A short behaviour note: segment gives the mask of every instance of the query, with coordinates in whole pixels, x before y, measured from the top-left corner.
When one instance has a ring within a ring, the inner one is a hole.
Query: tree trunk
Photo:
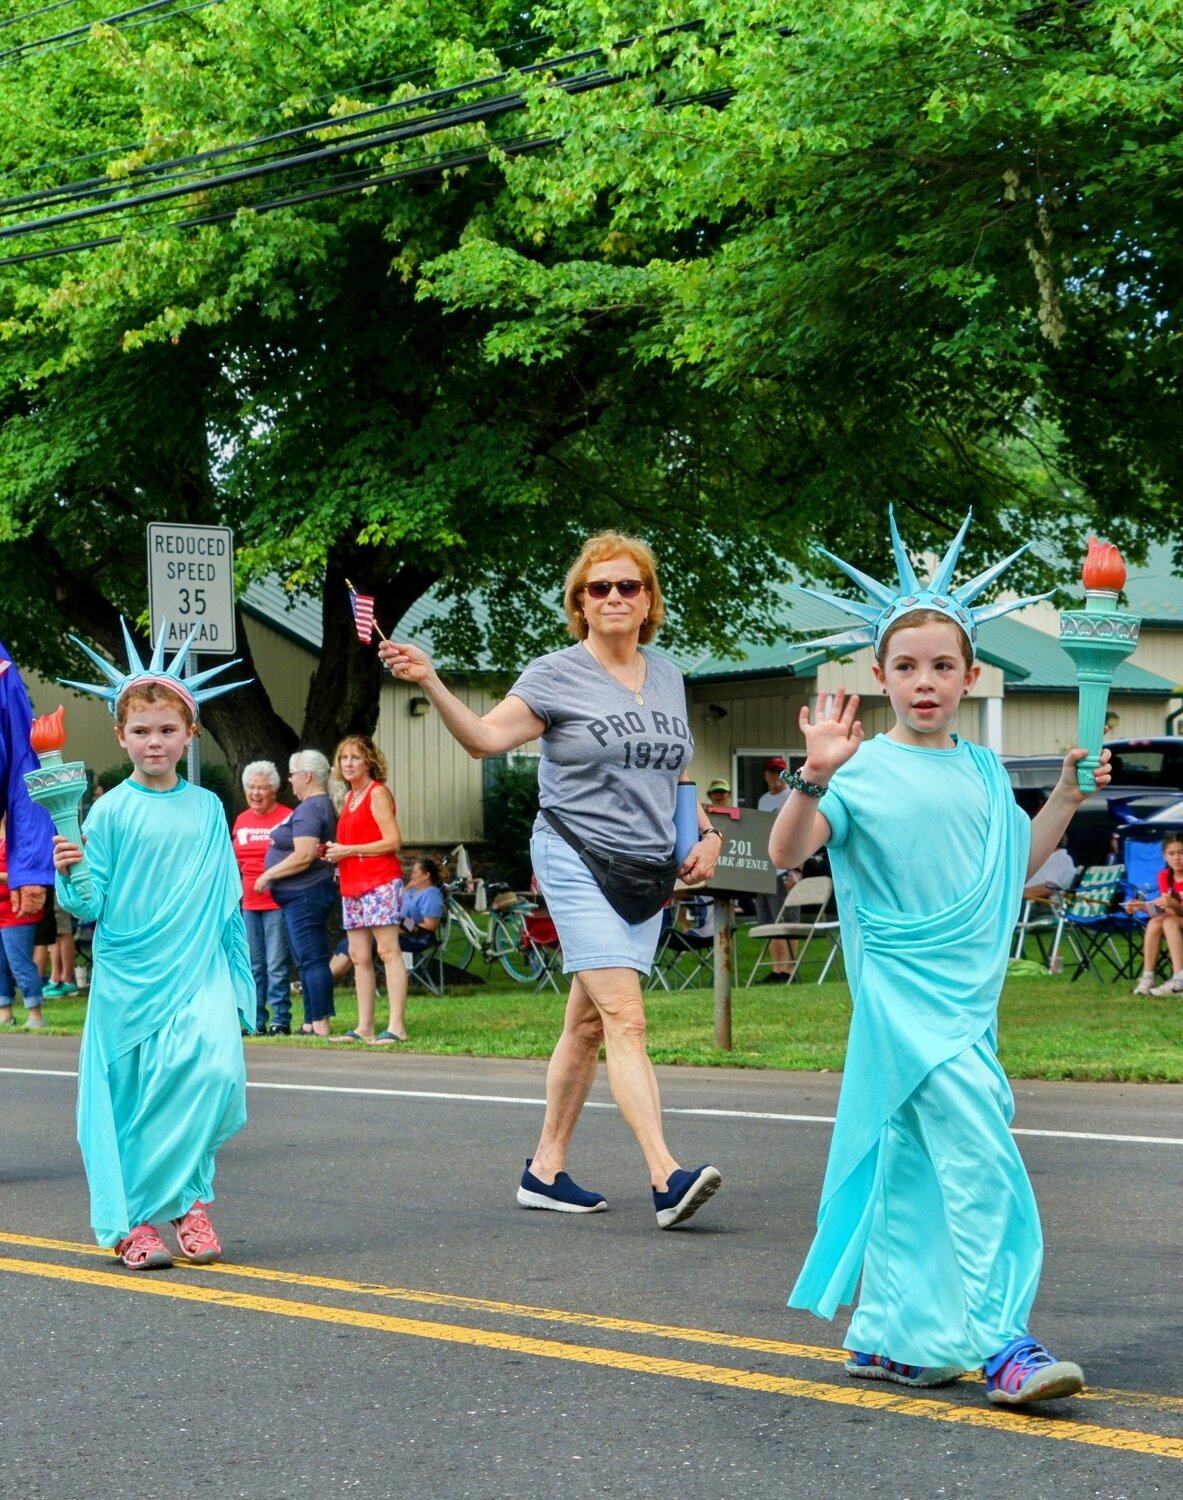
[[[227,758],[236,808],[245,805],[241,784],[242,769],[250,762],[261,759],[274,761],[282,779],[286,777],[289,757],[301,745],[296,732],[275,711],[265,687],[256,677],[249,640],[245,630],[241,608],[236,605],[239,664],[223,674],[226,681],[249,681],[247,686],[211,701],[202,707],[201,722],[220,747]],[[207,655],[201,659],[200,668],[212,667],[217,660]]]
[[[376,567],[377,555],[372,547],[363,553],[334,547],[327,567],[323,605],[323,642],[319,661],[312,678],[300,740],[301,748],[317,748],[331,759],[339,741],[348,734],[373,735],[377,724],[379,693],[384,674],[377,653],[377,636],[368,647],[357,638],[345,578],[350,578],[361,593],[368,593],[366,578],[387,574],[387,567]],[[434,576],[422,569],[404,567],[375,589],[376,618],[386,633],[435,581]]]

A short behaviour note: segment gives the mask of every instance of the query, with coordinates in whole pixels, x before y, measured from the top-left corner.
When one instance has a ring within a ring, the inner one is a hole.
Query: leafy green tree
[[[279,190],[261,182],[203,186],[217,172],[259,164],[279,150],[333,149],[351,126],[315,123],[493,74],[539,51],[523,15],[498,2],[327,7],[309,0],[230,1],[135,30],[99,26],[84,45],[35,48],[8,64],[28,108],[0,113],[0,174],[14,188],[0,224],[98,207],[110,185],[119,206],[185,176],[187,197],[24,232],[10,246],[29,258],[0,268],[0,580],[14,611],[8,640],[18,656],[48,672],[78,666],[65,639],[68,627],[116,653],[119,612],[139,617],[145,599],[144,523],[160,518],[235,527],[241,582],[268,571],[324,595],[324,642],[302,725],[283,724],[260,684],[209,706],[206,721],[236,767],[261,753],[283,758],[299,741],[329,749],[342,733],[373,728],[380,675],[375,656],[356,644],[344,579],[373,594],[385,627],[433,585],[459,605],[447,639],[452,653],[471,657],[477,629],[462,601],[482,586],[490,603],[494,656],[507,665],[556,637],[552,595],[580,535],[609,523],[648,532],[665,560],[687,634],[720,643],[750,619],[761,582],[781,569],[773,552],[753,554],[739,516],[758,513],[775,489],[760,472],[774,447],[759,411],[739,415],[677,374],[639,367],[612,326],[563,361],[490,364],[484,346],[491,325],[480,309],[455,312],[419,296],[419,267],[504,213],[504,185],[495,167],[435,171],[438,153],[489,147],[501,125],[482,120],[422,141],[387,142],[347,161],[372,173],[432,166],[428,175],[380,189],[254,212],[268,194],[316,193],[340,180],[316,163],[289,169]],[[291,142],[235,150],[195,167],[184,160],[284,129],[304,128]],[[715,595],[733,579],[736,607],[723,616]],[[41,22],[26,20],[13,35],[27,43]],[[254,675],[244,630],[238,630],[246,674]],[[80,15],[102,15],[96,0],[79,0]],[[116,242],[71,251],[88,236]]]
[[[971,500],[986,514],[977,538],[992,549],[1036,516],[1045,535],[1087,513],[1137,544],[1146,530],[1178,536],[1180,357],[1176,324],[1183,283],[1183,96],[1177,86],[1183,9],[1175,0],[1067,0],[1035,6],[870,0],[824,7],[786,0],[690,0],[644,8],[623,0],[569,0],[546,10],[559,44],[598,37],[620,86],[574,97],[531,84],[532,128],[562,139],[556,150],[505,159],[510,230],[476,234],[425,268],[425,285],[448,306],[500,310],[486,347],[495,360],[563,361],[614,318],[638,362],[685,371],[740,410],[757,401],[777,414],[792,521],[816,518],[855,555],[874,556],[886,501],[913,513],[909,534],[939,534]]]

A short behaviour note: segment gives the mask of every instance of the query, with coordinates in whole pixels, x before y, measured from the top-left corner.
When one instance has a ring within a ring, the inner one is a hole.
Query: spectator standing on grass
[[[333,839],[325,850],[325,859],[338,870],[349,955],[354,968],[358,1011],[358,1025],[338,1040],[385,1045],[406,1042],[407,972],[401,956],[399,933],[404,876],[399,856],[401,838],[393,795],[385,784],[388,773],[384,757],[369,736],[357,735],[345,738],[337,748],[333,768],[347,790]],[[373,954],[375,943],[385,971],[390,1009],[388,1025],[381,1033],[375,1033],[376,978]]]
[[[0,1027],[17,1025],[13,1012],[15,989],[19,987],[26,1010],[26,1029],[41,1029],[45,1025],[42,1009],[42,980],[33,958],[35,933],[39,918],[36,913],[21,914],[14,908],[8,883],[8,870],[5,817],[0,816]]]
[[[55,881],[52,850],[53,824],[46,810],[31,800],[22,773],[38,769],[39,762],[29,743],[34,714],[25,685],[5,646],[0,641],[0,814],[6,818],[10,912],[18,916],[39,916],[46,904],[47,893]]]
[[[338,899],[333,868],[320,855],[335,834],[336,816],[328,790],[330,766],[322,752],[310,749],[295,752],[289,759],[289,780],[299,804],[288,819],[272,828],[262,873],[255,880],[255,893],[271,892],[283,915],[288,943],[300,977],[304,1017],[301,1035],[329,1037],[334,1010],[333,979],[329,965],[328,918]]]
[[[383,641],[378,652],[397,680],[421,685],[449,731],[475,759],[501,754],[540,739],[540,811],[531,843],[534,867],[560,940],[570,988],[563,1030],[548,1067],[546,1113],[538,1147],[527,1161],[516,1198],[521,1207],[580,1214],[606,1210],[604,1194],[579,1187],[564,1170],[570,1141],[596,1074],[603,1043],[613,1095],[645,1156],[658,1226],[666,1230],[687,1219],[712,1196],[722,1179],[714,1166],[682,1169],[663,1135],[658,1083],[645,1046],[645,1012],[640,980],[651,968],[675,874],[692,885],[713,875],[720,841],[700,806],[696,820],[700,836],[680,866],[673,860],[675,794],[693,753],[683,679],[669,660],[643,650],[665,617],[653,554],[644,543],[613,531],[590,538],[566,576],[564,607],[576,645],[543,656],[526,667],[506,698],[481,717],[449,691],[419,647]],[[647,860],[636,874],[644,899],[620,903],[639,915],[624,916],[572,845],[572,839],[588,851]]]
[[[787,762],[782,756],[775,756],[764,761],[763,772],[766,788],[757,801],[757,811],[776,814],[785,803],[789,794],[788,789],[781,780],[781,774],[787,770]],[[757,923],[764,925],[776,923],[789,888],[797,877],[797,872],[779,868],[776,873],[776,891],[772,895],[760,894],[754,898]],[[769,952],[772,968],[758,983],[788,984],[792,976],[792,953],[788,939],[777,937],[769,941]]]
[[[243,884],[243,913],[256,988],[255,1031],[272,1035],[290,1035],[291,1024],[290,955],[282,911],[269,891],[258,892],[254,884],[262,873],[273,830],[292,816],[292,810],[277,801],[281,780],[277,767],[270,760],[248,763],[241,776],[248,807],[234,821],[231,837]]]

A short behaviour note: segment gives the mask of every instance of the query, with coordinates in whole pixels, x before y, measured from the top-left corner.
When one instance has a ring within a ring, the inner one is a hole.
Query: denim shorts
[[[662,926],[662,911],[640,924],[628,924],[608,903],[595,880],[571,847],[548,829],[534,832],[530,845],[533,867],[561,943],[564,974],[604,968],[627,968],[649,975]]]

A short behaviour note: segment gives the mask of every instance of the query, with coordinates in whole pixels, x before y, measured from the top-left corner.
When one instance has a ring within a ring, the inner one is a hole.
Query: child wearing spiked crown
[[[54,839],[57,900],[78,918],[96,923],[91,992],[79,1063],[78,1137],[88,1178],[93,1232],[132,1270],[168,1267],[174,1260],[156,1226],[170,1223],[181,1253],[191,1263],[217,1260],[222,1248],[208,1216],[217,1149],[245,1123],[245,1072],[240,1032],[253,1029],[255,991],[240,904],[241,883],[221,804],[213,794],[181,779],[176,769],[195,732],[199,701],[242,684],[201,687],[220,667],[182,681],[187,643],[163,671],[163,631],[148,669],[142,666],[125,629],[131,670],[123,674],[82,645],[107,676],[109,686],[69,683],[108,700],[117,737],[134,768],[129,778],[95,803],[85,822],[84,850],[59,836]],[[86,900],[72,873],[85,857],[93,892]]]
[[[1055,790],[1033,821],[1017,806],[998,756],[954,734],[951,724],[981,672],[974,659],[977,624],[1032,601],[969,607],[1019,552],[961,587],[949,587],[969,517],[926,589],[920,586],[891,517],[891,531],[899,579],[898,593],[827,554],[873,601],[829,600],[866,622],[822,644],[875,646],[874,675],[896,716],[892,729],[867,741],[857,716],[859,699],[839,691],[799,717],[807,754],[771,834],[770,857],[777,866],[797,866],[824,845],[829,850],[854,1006],[845,1070],[814,1240],[789,1302],[828,1318],[862,1286],[846,1343],[850,1375],[914,1386],[949,1384],[972,1368],[983,1368],[990,1402],[1015,1406],[1076,1393],[1084,1383],[1077,1364],[1055,1359],[1027,1330],[1042,1265],[1042,1234],[1031,1185],[1009,1129],[1014,1100],[995,1053],[998,1002],[1025,879],[1052,853],[1082,798],[1075,769],[1085,750],[1069,751]],[[1109,783],[1107,750],[1095,775],[1099,790]]]

